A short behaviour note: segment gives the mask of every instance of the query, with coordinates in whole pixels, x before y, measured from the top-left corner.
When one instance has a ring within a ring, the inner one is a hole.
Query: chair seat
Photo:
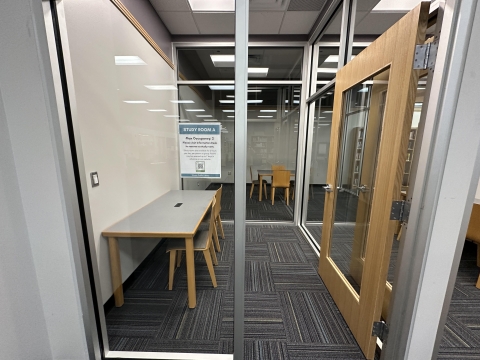
[[[202,251],[207,250],[208,235],[208,231],[198,230],[193,240],[194,244],[194,251]],[[176,251],[181,250],[185,250],[185,239],[179,238],[173,238],[168,240],[167,252],[174,250]]]

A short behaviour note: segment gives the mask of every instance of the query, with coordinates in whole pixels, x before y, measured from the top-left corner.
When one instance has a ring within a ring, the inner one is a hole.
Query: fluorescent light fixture
[[[299,100],[294,100],[293,103],[295,104],[299,104]]]
[[[268,73],[269,68],[251,68],[249,67],[248,69],[248,73],[249,77],[253,77],[257,78],[266,77]]]
[[[289,100],[285,100],[285,103],[288,104],[289,102]]]
[[[203,118],[210,118],[213,116],[211,115],[196,115],[196,117]]]
[[[170,102],[179,104],[194,103],[194,101],[192,100],[170,100]]]
[[[317,72],[320,73],[335,73],[339,70],[335,68],[318,68]]]
[[[300,91],[300,89],[294,89],[294,93],[299,93]]]
[[[179,122],[190,122],[190,120],[186,119],[180,119]]]
[[[197,12],[197,11],[202,12],[235,12],[235,0],[188,0],[192,11]]]
[[[235,110],[221,110],[224,112],[235,112]]]
[[[288,110],[285,110],[286,113],[288,113]]]
[[[163,109],[147,109],[148,111],[153,112],[164,112],[168,110]]]
[[[325,59],[324,63],[338,63],[339,57],[339,55],[332,55],[328,56],[326,60]],[[352,55],[351,59],[355,58],[355,55]]]
[[[136,56],[115,56],[115,65],[147,65],[140,57]]]
[[[219,100],[220,103],[225,104],[232,104],[236,101],[232,100]]]
[[[259,115],[258,118],[273,118],[273,116],[269,116]]]
[[[425,90],[425,87],[417,87],[417,90]]]
[[[218,122],[218,120],[216,119],[206,119],[202,121],[206,122]]]
[[[235,96],[233,95],[226,95],[227,98],[235,98]]]
[[[369,91],[370,90],[366,87],[364,88],[363,88],[359,90],[358,91],[358,92],[365,93]]]
[[[325,119],[327,117],[320,117],[317,119]]]
[[[247,104],[259,104],[263,103],[263,100],[247,100]]]
[[[298,94],[294,94],[294,97],[299,98],[301,96],[299,94],[297,95]]]
[[[186,111],[191,112],[203,112],[206,110],[202,109],[186,109]]]
[[[123,102],[131,104],[143,104],[148,103],[147,101],[143,100],[125,100],[127,101],[123,101]]]
[[[322,113],[326,114],[331,113],[333,113],[333,111],[322,111]]]
[[[235,59],[235,55],[229,55],[214,54],[210,55],[212,61],[215,67],[234,67]]]
[[[424,104],[420,102],[416,102],[415,105],[415,107],[422,107],[423,105]]]
[[[270,113],[273,112],[277,112],[277,110],[260,110],[260,112],[266,112]]]
[[[176,89],[178,88],[173,85],[145,85],[145,87],[151,90],[178,90]]]
[[[254,89],[250,89],[246,91],[254,93],[258,93],[262,92],[262,90]]]
[[[212,90],[233,90],[235,89],[234,85],[209,85],[209,88]]]
[[[181,116],[177,115],[164,115],[164,117],[171,118],[178,118]]]
[[[235,116],[227,116],[227,118],[235,118]]]
[[[318,126],[330,126],[330,124],[318,124]]]

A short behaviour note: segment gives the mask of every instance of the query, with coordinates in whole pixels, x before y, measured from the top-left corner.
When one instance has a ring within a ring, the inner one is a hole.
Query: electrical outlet
[[[197,183],[197,187],[200,187],[200,183],[198,181]]]

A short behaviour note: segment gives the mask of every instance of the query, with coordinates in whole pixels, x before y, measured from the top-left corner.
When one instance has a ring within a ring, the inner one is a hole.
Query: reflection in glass
[[[355,290],[359,293],[362,280],[363,266],[370,220],[371,207],[373,198],[377,158],[382,126],[390,70],[386,70],[370,79],[353,87],[344,94],[344,103],[343,120],[337,178],[337,191],[334,220],[330,252],[330,257],[340,269]]]
[[[217,48],[205,48],[187,48],[178,50],[178,80],[235,80],[234,72],[235,56],[233,47]],[[286,47],[279,48],[275,47],[249,47],[248,65],[249,79],[260,80],[274,79],[277,80],[301,80],[301,76],[303,57],[303,47],[290,48]]]
[[[282,190],[278,190],[273,207],[271,204],[269,184],[273,175],[264,173],[270,171],[273,165],[282,165],[294,175],[296,166],[301,86],[250,86],[248,90],[247,127],[247,174],[253,176],[247,176],[247,182],[254,180],[266,180],[268,189],[266,198],[263,192],[260,199],[259,186],[255,186],[250,199],[250,190],[247,194],[247,220],[255,220],[293,221],[294,202],[291,197],[287,206]],[[233,220],[234,143],[235,102],[234,85],[178,85],[180,122],[188,123],[219,122],[222,126],[222,177],[214,183],[208,179],[183,179],[183,189],[216,189],[223,183],[222,220]],[[290,193],[292,194],[296,181],[292,174]]]

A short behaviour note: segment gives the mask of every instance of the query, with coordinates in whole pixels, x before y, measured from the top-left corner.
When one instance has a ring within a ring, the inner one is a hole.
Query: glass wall
[[[303,47],[249,47],[249,81],[256,82],[248,87],[247,132],[247,220],[268,221],[293,221],[295,178],[300,110],[301,85],[297,85],[302,73]],[[222,220],[233,220],[234,198],[234,154],[235,90],[233,83],[220,83],[216,80],[232,80],[234,76],[234,48],[208,48],[200,47],[196,48],[178,49],[179,77],[178,91],[179,123],[221,123],[222,174],[220,179],[182,179],[184,189],[215,189],[223,185]],[[289,186],[275,187],[275,194],[272,202],[272,169],[275,165],[290,171]],[[207,86],[204,81],[212,81]],[[188,84],[181,83],[188,80]]]
[[[293,221],[294,198],[290,197],[288,204],[283,196],[284,188],[277,190],[273,205],[271,197],[272,166],[280,165],[291,171],[291,195],[295,186],[294,176],[296,164],[299,118],[299,103],[301,87],[294,85],[277,86],[267,85],[251,85],[248,90],[247,133],[247,220],[256,220]],[[179,123],[221,123],[222,176],[219,180],[199,179],[183,179],[183,188],[188,190],[197,189],[215,189],[223,184],[222,220],[233,220],[234,142],[235,102],[233,85],[178,85]],[[259,185],[254,183],[260,176],[266,183],[261,194]]]

